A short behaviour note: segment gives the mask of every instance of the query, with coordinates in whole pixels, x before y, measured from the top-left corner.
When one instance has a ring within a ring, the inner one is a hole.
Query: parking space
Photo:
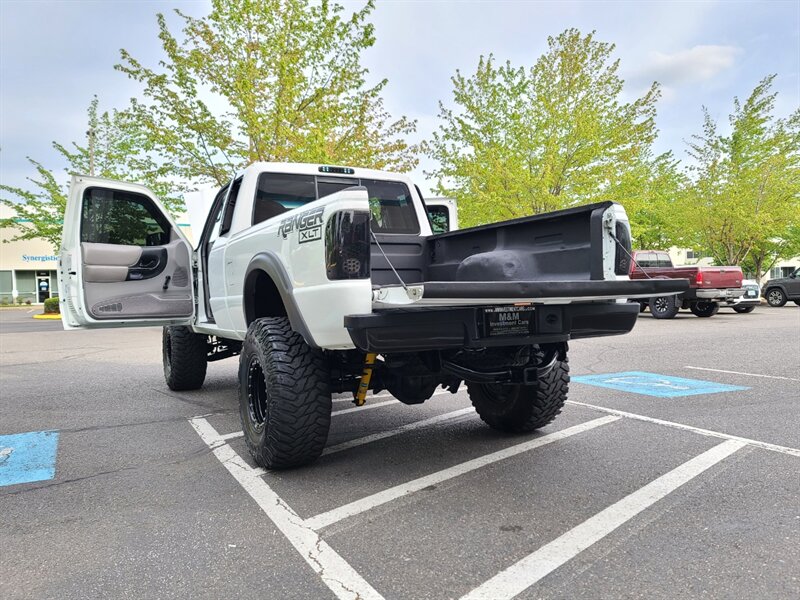
[[[533,436],[504,436],[486,427],[471,408],[466,392],[441,392],[422,406],[405,406],[383,393],[356,410],[343,396],[336,401],[327,452],[312,467],[270,474],[254,467],[239,434],[235,361],[211,363],[206,387],[198,392],[173,394],[162,384],[159,330],[61,332],[0,314],[1,436],[37,432],[58,432],[53,478],[0,485],[0,598],[172,597],[311,598],[593,598],[632,597],[797,598],[800,592],[800,309],[788,308],[658,322],[645,313],[630,336],[574,342],[569,350],[573,381],[568,405],[555,422]]]

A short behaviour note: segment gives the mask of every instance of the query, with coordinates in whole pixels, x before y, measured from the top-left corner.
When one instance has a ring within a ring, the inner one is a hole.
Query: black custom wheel
[[[734,306],[732,307],[734,311],[741,314],[745,313],[749,313],[754,311],[756,307],[753,305],[749,306]]]
[[[779,288],[772,288],[767,291],[766,298],[769,305],[773,307],[780,307],[784,306],[787,302],[787,298],[783,291]]]
[[[301,336],[293,330],[287,318],[282,317],[256,319],[249,327],[240,355],[239,378],[240,417],[247,447],[258,464],[269,469],[281,469],[295,467],[310,463],[319,457],[326,443],[331,419],[331,400],[329,367],[322,351],[309,346]]]
[[[719,305],[717,302],[695,302],[690,305],[690,310],[695,316],[702,317],[710,317],[718,313]]]
[[[659,319],[670,319],[676,316],[680,308],[675,296],[660,296],[658,297],[654,297],[649,300],[649,305],[650,311],[654,318]]]
[[[195,333],[185,326],[170,326],[163,328],[162,337],[162,360],[165,379],[169,389],[176,391],[183,391],[199,389],[203,384],[207,370],[208,336]]]
[[[467,382],[468,393],[475,409],[481,419],[491,427],[500,431],[520,433],[533,431],[551,423],[560,412],[567,398],[569,379],[569,367],[566,361],[556,363],[550,372],[542,377],[533,385],[510,385]]]

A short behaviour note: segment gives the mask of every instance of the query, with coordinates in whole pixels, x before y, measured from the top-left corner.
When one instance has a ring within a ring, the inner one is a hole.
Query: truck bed
[[[627,275],[630,260],[622,249],[613,247],[614,274],[604,272],[604,255],[609,249],[603,247],[603,215],[613,203],[605,202],[426,237],[407,235],[376,235],[380,249],[373,239],[371,251],[371,278],[374,287],[401,286],[398,275],[406,285],[422,284],[424,304],[464,304],[460,301],[491,299],[513,301],[521,299],[568,302],[577,299],[591,300],[674,293],[686,290],[690,284],[684,279],[629,281]],[[629,244],[626,230],[621,242]],[[384,252],[397,272],[393,273]]]

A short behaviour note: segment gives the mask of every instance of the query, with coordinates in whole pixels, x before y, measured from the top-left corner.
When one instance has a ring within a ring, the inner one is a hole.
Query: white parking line
[[[800,381],[800,379],[796,378],[761,374],[749,373],[718,369],[698,367],[694,366],[684,366],[684,368],[696,370],[715,372],[739,375],[754,377],[770,378],[773,379],[795,381]]]
[[[510,600],[565,563],[570,560],[661,499],[746,445],[742,441],[728,440],[688,461],[610,506],[493,577],[464,596],[461,600]]]
[[[227,444],[219,444],[220,436],[214,428],[203,418],[193,418],[190,422],[201,438],[212,450],[215,456],[245,490],[250,495],[329,588],[339,598],[349,600],[383,600],[383,597],[314,531],[280,498],[260,476],[262,472],[251,467]]]
[[[789,455],[800,457],[800,449],[778,445],[701,428],[679,423],[646,416],[592,404],[576,401],[568,400],[566,404],[569,404],[591,408],[613,415],[656,424],[697,433],[703,435],[741,442],[764,449]]]
[[[463,409],[435,416],[430,418],[404,425],[395,429],[377,433],[351,440],[325,448],[323,455],[331,454],[376,441],[441,422],[451,420],[470,413],[474,413],[474,409],[471,406]]]
[[[420,478],[404,483],[312,517],[304,522],[308,527],[318,530],[344,519],[361,513],[391,501],[496,462],[506,459],[545,445],[592,429],[619,420],[617,416],[603,417],[536,438],[462,463]]]

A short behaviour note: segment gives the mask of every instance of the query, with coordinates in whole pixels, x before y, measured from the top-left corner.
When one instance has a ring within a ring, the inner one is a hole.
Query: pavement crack
[[[159,419],[126,423],[103,425],[96,425],[84,427],[59,429],[59,433],[81,433],[116,429],[120,428],[162,424],[182,422],[188,421],[185,416],[178,416],[163,419]],[[231,409],[221,409],[210,413],[207,416],[215,416],[231,414],[239,411]]]
[[[191,405],[200,407],[206,409],[215,409],[214,405],[213,405],[196,400],[189,399],[181,396],[177,394],[170,393],[160,389],[154,388],[149,388],[153,391],[159,394]]]

